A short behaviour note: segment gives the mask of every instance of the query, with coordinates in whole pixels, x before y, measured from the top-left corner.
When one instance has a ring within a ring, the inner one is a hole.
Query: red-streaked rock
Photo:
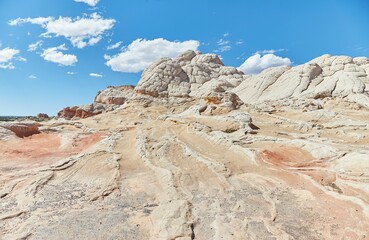
[[[31,136],[35,134],[39,134],[40,133],[39,128],[40,125],[38,123],[34,123],[16,122],[12,122],[10,123],[2,123],[1,122],[0,127],[7,129],[11,131],[17,136],[22,138]]]

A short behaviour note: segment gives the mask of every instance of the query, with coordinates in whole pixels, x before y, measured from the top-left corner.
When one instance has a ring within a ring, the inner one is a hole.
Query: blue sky
[[[54,116],[62,107],[91,103],[97,91],[111,85],[136,84],[140,77],[141,70],[156,58],[166,55],[172,57],[187,48],[196,49],[204,53],[220,53],[224,64],[236,67],[243,66],[242,70],[254,73],[274,64],[301,64],[323,54],[359,56],[369,57],[369,0],[311,0],[307,1],[285,0],[261,0],[257,1],[233,0],[108,0],[0,0],[0,115],[33,115],[44,112]]]

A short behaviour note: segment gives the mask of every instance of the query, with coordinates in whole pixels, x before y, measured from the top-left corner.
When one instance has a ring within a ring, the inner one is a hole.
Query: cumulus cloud
[[[291,62],[289,58],[283,58],[270,53],[262,56],[261,54],[257,53],[247,59],[246,60],[238,69],[242,71],[247,74],[256,74],[270,67],[285,66],[287,66],[291,64]]]
[[[32,79],[37,79],[37,77],[33,75],[31,75],[27,78]]]
[[[65,66],[70,66],[75,64],[78,60],[76,56],[71,54],[65,54],[61,51],[69,50],[65,47],[65,44],[56,47],[45,49],[41,55],[46,61],[57,63],[60,65]]]
[[[103,75],[95,73],[90,73],[89,76],[94,77],[102,78],[103,76]]]
[[[38,41],[34,43],[29,45],[28,47],[28,51],[32,52],[35,51],[42,45],[43,41],[39,40],[41,41]]]
[[[107,46],[107,50],[110,50],[115,49],[120,47],[123,42],[121,41],[117,42],[117,43]]]
[[[76,2],[82,2],[87,4],[93,7],[95,7],[98,3],[100,0],[73,0]]]
[[[112,68],[113,71],[124,72],[129,72],[136,73],[141,71],[150,65],[154,61],[162,57],[174,57],[182,53],[187,50],[197,50],[200,44],[201,43],[195,40],[190,40],[181,42],[175,41],[172,42],[162,38],[158,38],[153,40],[137,39],[130,44],[124,48],[122,52],[114,56],[109,56],[105,55],[105,59],[107,59],[106,65]]]
[[[14,69],[15,67],[12,61],[14,60],[21,61],[25,61],[27,60],[21,57],[17,57],[17,53],[18,55],[20,51],[16,49],[14,49],[7,47],[8,48],[0,49],[0,68],[3,69]]]
[[[106,31],[110,30],[115,24],[115,19],[105,19],[97,13],[93,13],[93,14],[82,17],[73,18],[67,17],[60,17],[56,19],[52,17],[42,18],[20,18],[13,20],[8,21],[9,25],[14,26],[26,23],[36,24],[41,26],[47,31],[41,35],[47,37],[57,37],[62,36],[66,38],[71,42],[73,46],[79,48],[83,48],[88,45],[92,46],[99,42]]]
[[[66,73],[69,75],[73,75],[77,74],[77,72],[73,72],[69,71]]]

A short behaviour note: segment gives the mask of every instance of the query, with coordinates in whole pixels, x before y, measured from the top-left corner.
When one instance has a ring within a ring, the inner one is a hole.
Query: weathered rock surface
[[[23,137],[27,137],[40,133],[39,128],[39,124],[38,124],[34,122],[11,122],[9,123],[0,123],[0,128],[3,128],[9,130],[15,134],[17,136],[22,138]],[[4,129],[2,132],[4,133]]]
[[[11,131],[0,127],[0,239],[309,239],[368,239],[369,233],[369,110],[363,105],[348,98],[367,98],[367,88],[360,90],[367,79],[358,66],[367,73],[366,58],[349,59],[324,56],[302,66],[270,69],[256,76],[245,76],[223,66],[216,56],[187,52],[178,58],[161,60],[169,64],[156,63],[144,73],[139,85],[121,108],[84,119],[63,120],[59,119],[43,122],[39,127],[40,134],[19,138]],[[94,104],[105,104],[118,96],[115,88],[105,90]],[[321,83],[335,80],[338,86],[327,96],[320,94],[328,83]],[[346,72],[360,72],[353,81],[337,76]],[[188,66],[195,67],[199,77],[193,77]],[[155,73],[164,75],[154,77]]]
[[[244,74],[235,68],[229,67],[225,67],[217,55],[213,54],[206,54],[196,53],[193,51],[188,51],[174,59],[167,58],[163,58],[154,63],[143,72],[141,79],[135,89],[137,93],[150,95],[156,97],[186,97],[193,96],[198,97],[206,95],[214,90],[220,91],[225,91],[234,87],[241,83],[245,76]]]
[[[122,105],[129,99],[133,97],[134,91],[134,86],[129,85],[127,86],[123,86],[113,87],[111,86],[106,89],[99,92],[96,96],[94,102],[94,104],[98,104],[98,103],[106,105]]]
[[[130,85],[127,86],[109,87],[106,89],[98,92],[96,96],[93,104],[78,106],[71,107],[67,107],[58,112],[57,116],[60,118],[64,118],[69,120],[75,118],[86,118],[103,113],[104,112],[112,111],[118,108],[122,105],[129,99],[133,97],[134,93],[134,87]]]
[[[255,104],[267,101],[274,101],[289,98],[299,99],[306,98],[311,98],[315,99],[331,97],[343,98],[351,102],[357,103],[365,107],[369,107],[369,79],[368,75],[369,71],[369,59],[365,58],[353,58],[345,56],[337,56],[323,55],[305,64],[290,68],[288,67],[279,67],[267,69],[260,74],[253,76],[242,82],[239,86],[232,90],[245,102]]]
[[[95,111],[94,109],[94,105],[92,104],[90,104],[88,105],[68,107],[67,107],[58,112],[57,116],[60,118],[70,119],[75,118],[85,118],[90,117],[101,113],[103,112],[99,110]]]

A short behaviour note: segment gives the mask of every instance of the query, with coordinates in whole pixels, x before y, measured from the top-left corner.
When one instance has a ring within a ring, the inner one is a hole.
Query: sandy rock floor
[[[282,106],[271,112],[250,106],[235,111],[249,113],[258,129],[246,132],[239,122],[224,115],[208,116],[183,111],[195,103],[190,102],[179,107],[172,104],[139,104],[129,101],[121,109],[79,121],[51,122],[43,124],[43,133],[29,137],[0,142],[0,239],[308,239],[369,239],[369,111],[364,109],[354,110],[347,107],[344,102],[327,102],[323,109],[307,111]]]

